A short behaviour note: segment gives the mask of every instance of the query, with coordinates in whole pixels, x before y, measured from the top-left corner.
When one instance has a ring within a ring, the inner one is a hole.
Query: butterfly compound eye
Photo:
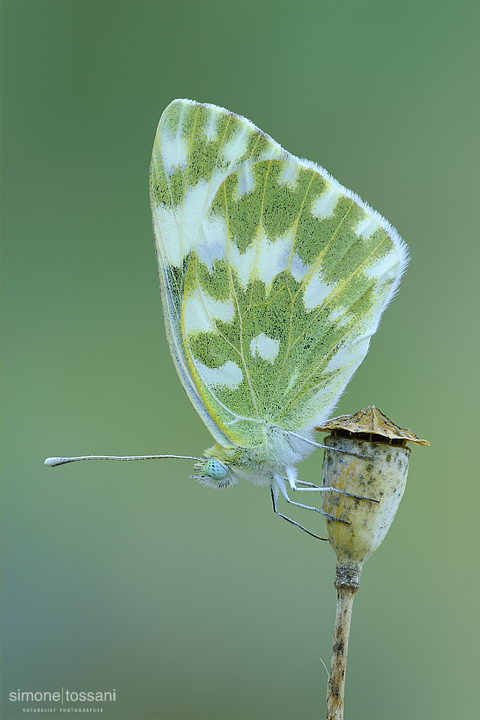
[[[209,459],[205,466],[205,471],[212,479],[216,480],[220,480],[226,477],[228,472],[227,468],[216,459]]]

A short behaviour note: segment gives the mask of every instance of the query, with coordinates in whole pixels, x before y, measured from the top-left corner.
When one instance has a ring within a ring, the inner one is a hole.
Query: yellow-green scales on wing
[[[197,468],[200,481],[220,488],[242,477],[257,483],[269,483],[276,493],[286,478],[295,486],[295,465],[314,451],[313,428],[325,421],[366,353],[382,313],[397,288],[408,258],[405,244],[388,222],[314,163],[292,156],[248,120],[216,106],[176,99],[164,111],[157,130],[150,172],[150,195],[166,330],[172,356],[185,390],[216,441]]]

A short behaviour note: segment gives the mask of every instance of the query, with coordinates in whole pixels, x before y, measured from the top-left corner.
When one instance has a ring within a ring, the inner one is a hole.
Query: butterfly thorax
[[[224,447],[218,443],[204,451],[204,458],[195,465],[195,470],[198,474],[194,476],[201,483],[210,487],[221,488],[235,484],[240,480],[246,480],[258,485],[264,485],[271,484],[276,473],[285,476],[287,467],[294,467],[312,453],[315,448],[312,444],[303,441],[298,435],[311,439],[311,432],[302,432],[293,436],[283,429],[275,426],[270,426],[265,429],[265,442],[257,447],[247,448],[237,446],[233,447]]]

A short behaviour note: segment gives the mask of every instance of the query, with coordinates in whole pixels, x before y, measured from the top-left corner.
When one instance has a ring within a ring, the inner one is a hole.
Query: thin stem
[[[335,584],[337,591],[337,600],[335,626],[327,694],[327,720],[343,720],[344,714],[344,696],[349,636],[354,596],[360,586],[359,580],[361,572],[361,567],[351,567],[337,565]]]

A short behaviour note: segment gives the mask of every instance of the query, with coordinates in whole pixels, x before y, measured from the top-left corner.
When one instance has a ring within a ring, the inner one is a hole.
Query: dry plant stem
[[[343,720],[344,714],[344,695],[349,636],[354,596],[360,586],[361,567],[354,567],[337,565],[335,584],[337,591],[337,600],[335,626],[327,694],[327,720]]]

